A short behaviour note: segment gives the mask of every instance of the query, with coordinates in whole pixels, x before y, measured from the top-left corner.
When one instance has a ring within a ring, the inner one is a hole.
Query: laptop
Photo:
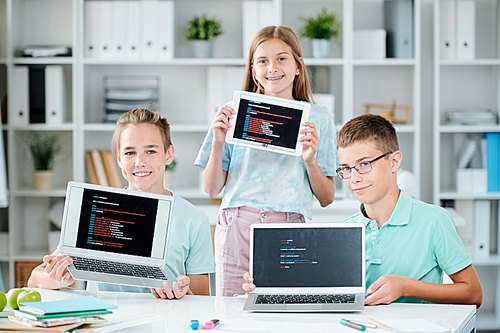
[[[295,156],[300,156],[302,152],[302,146],[298,141],[300,137],[299,132],[302,128],[302,124],[308,121],[310,110],[310,104],[308,103],[254,93],[243,91],[235,91],[233,98],[233,108],[237,114],[230,121],[231,125],[226,136],[226,141],[230,143],[273,152]]]
[[[250,273],[254,279],[256,289],[248,294],[243,310],[253,312],[343,312],[362,311],[364,307],[365,289],[365,227],[363,223],[281,223],[277,224],[251,224],[250,247]]]
[[[144,287],[163,287],[162,282],[167,281],[170,286],[176,277],[165,265],[167,253],[167,245],[174,197],[149,193],[75,182],[69,181],[67,187],[60,240],[58,247],[59,253],[69,255],[74,260],[68,269],[75,279]]]

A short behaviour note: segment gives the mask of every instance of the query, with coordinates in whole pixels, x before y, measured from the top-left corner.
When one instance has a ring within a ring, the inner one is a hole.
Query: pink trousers
[[[249,271],[249,249],[250,225],[256,223],[305,223],[304,217],[298,213],[293,213],[277,212],[270,210],[261,210],[249,207],[239,207],[235,208],[228,208],[220,211],[218,215],[218,220],[214,235],[216,274],[216,296],[232,296],[235,294],[245,294],[242,285],[244,283],[243,274]]]

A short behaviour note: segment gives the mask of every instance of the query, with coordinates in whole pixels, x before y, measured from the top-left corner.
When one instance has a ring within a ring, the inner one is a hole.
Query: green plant
[[[61,146],[58,139],[57,135],[53,134],[48,134],[42,135],[34,131],[28,138],[27,143],[27,147],[30,153],[32,159],[33,165],[34,170],[49,170],[53,168],[54,162],[56,157],[61,151]]]
[[[177,161],[173,160],[172,161],[170,164],[166,165],[165,166],[165,171],[174,171],[176,167],[176,162]]]
[[[313,17],[304,17],[300,18],[305,24],[302,28],[300,34],[302,37],[306,37],[312,39],[333,39],[337,40],[340,36],[342,25],[340,21],[336,15],[328,12],[326,8],[322,8],[322,10]]]
[[[208,18],[204,13],[201,17],[195,16],[188,22],[186,26],[185,37],[186,40],[212,40],[218,36],[223,34],[223,31],[221,27],[221,22],[215,18]]]

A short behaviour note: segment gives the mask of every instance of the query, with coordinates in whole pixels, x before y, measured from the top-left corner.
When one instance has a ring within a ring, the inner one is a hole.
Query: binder
[[[446,0],[440,2],[440,55],[441,59],[456,59],[455,31],[455,0]]]
[[[476,141],[472,139],[468,139],[465,147],[461,153],[459,157],[458,164],[458,169],[463,169],[470,165],[471,162],[477,151],[477,145]]]
[[[158,23],[158,0],[153,0],[149,1],[141,1],[142,7],[142,59],[152,59],[156,58],[157,54],[157,47],[158,39],[157,41]]]
[[[28,124],[29,108],[29,70],[27,66],[12,66],[10,74],[11,80],[9,96],[9,120],[11,125],[18,126],[24,126]]]
[[[486,155],[487,163],[486,163],[488,183],[488,192],[500,192],[500,133],[486,133],[486,148],[487,152]]]
[[[156,13],[157,17],[157,43],[155,51],[156,55],[161,59],[172,59],[174,56],[174,1],[160,1],[156,4],[158,9]]]
[[[112,27],[114,23],[114,16],[112,12],[113,8],[113,1],[98,1],[99,5],[98,7],[99,13],[99,41],[100,47],[99,54],[100,58],[105,59],[111,58],[113,54],[111,50],[112,42]]]
[[[413,0],[386,0],[384,3],[384,18],[385,28],[387,32],[386,54],[388,58],[413,58],[413,33]]]
[[[335,109],[335,97],[333,94],[319,93],[313,93],[313,97],[315,104],[317,104],[328,110],[335,119],[334,111]]]
[[[456,50],[457,59],[475,59],[475,2],[472,0],[458,0],[456,3],[456,36],[457,40],[456,42],[457,52]]]
[[[110,58],[125,59],[125,47],[126,41],[127,25],[130,21],[129,19],[126,4],[127,6],[128,1],[113,1],[111,4],[111,12],[112,16],[111,25],[110,53]]]
[[[245,67],[239,67],[211,66],[207,68],[207,86],[208,124],[211,124],[219,108],[229,101],[231,101],[235,90],[240,90],[243,84],[244,73]]]
[[[85,57],[90,58],[100,58],[100,22],[101,24],[100,15],[100,1],[84,1],[85,11],[84,33],[85,33],[84,40],[85,38]]]
[[[63,66],[59,65],[50,65],[45,67],[45,103],[46,101],[45,110],[46,112],[45,117],[46,123],[52,125],[59,125],[63,123],[65,104],[65,90]]]
[[[30,66],[29,69],[29,123],[45,123],[46,119],[45,114],[46,114],[45,95],[45,66]]]
[[[261,28],[276,24],[274,8],[271,1],[243,1],[242,6],[242,31],[243,55],[245,58],[248,53],[251,42],[254,36]]]
[[[490,246],[490,234],[491,204],[489,200],[475,200],[474,219],[474,255],[475,259],[483,260],[489,258]]]
[[[126,26],[125,44],[124,57],[128,59],[139,59],[141,54],[141,46],[140,36],[142,36],[142,7],[140,1],[123,1],[126,13],[128,20]]]

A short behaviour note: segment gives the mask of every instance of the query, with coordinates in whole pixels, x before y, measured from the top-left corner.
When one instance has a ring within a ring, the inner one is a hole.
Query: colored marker
[[[191,320],[190,325],[191,329],[193,330],[197,330],[199,326],[199,324],[198,320]]]
[[[365,331],[366,329],[367,328],[363,325],[361,325],[345,319],[341,319],[340,323],[345,326],[360,330],[361,331]]]
[[[208,330],[212,329],[219,324],[219,320],[217,319],[212,319],[212,320],[205,322],[204,326],[203,324],[203,329]]]

